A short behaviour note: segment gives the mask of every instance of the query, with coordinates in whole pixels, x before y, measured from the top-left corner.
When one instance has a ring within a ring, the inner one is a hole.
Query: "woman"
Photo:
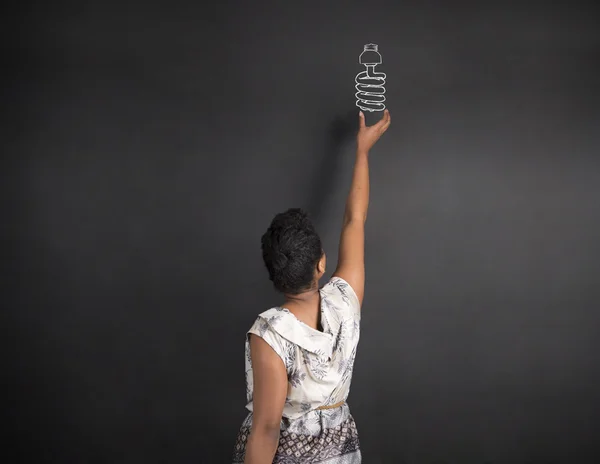
[[[249,412],[238,434],[232,462],[247,464],[276,464],[308,463],[353,464],[362,462],[356,426],[346,401],[349,391],[359,334],[360,311],[364,292],[364,231],[369,199],[368,155],[371,148],[390,125],[390,114],[386,109],[383,118],[375,125],[366,127],[364,113],[359,114],[360,125],[357,137],[357,149],[352,182],[347,201],[340,241],[338,266],[327,284],[319,290],[319,281],[325,271],[326,258],[319,238],[306,214],[301,209],[291,209],[276,216],[262,239],[263,258],[273,285],[285,296],[285,302],[260,314],[248,333],[246,341],[246,381]]]

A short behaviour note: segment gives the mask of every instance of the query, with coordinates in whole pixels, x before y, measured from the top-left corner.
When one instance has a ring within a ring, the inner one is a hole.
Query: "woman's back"
[[[247,408],[250,412],[239,431],[233,463],[244,463],[244,453],[253,418],[253,371],[250,350],[249,334],[257,335],[267,342],[282,360],[287,372],[289,385],[282,415],[279,444],[273,463],[289,462],[290,457],[314,458],[311,462],[316,462],[336,456],[343,457],[343,463],[359,463],[361,458],[356,427],[348,406],[345,402],[349,392],[355,356],[360,333],[360,306],[358,298],[351,286],[340,277],[334,277],[319,291],[322,332],[301,321],[285,307],[274,307],[260,314],[249,331],[246,341],[246,366]]]

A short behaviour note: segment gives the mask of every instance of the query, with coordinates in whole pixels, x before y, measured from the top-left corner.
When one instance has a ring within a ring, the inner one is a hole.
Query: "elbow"
[[[248,438],[246,447],[245,464],[264,464],[272,462],[277,450],[279,440],[280,430],[279,424],[276,426],[257,424],[253,424]]]
[[[355,224],[353,223],[359,224],[363,224],[366,222],[367,218],[367,213],[366,211],[364,212],[347,212],[344,217],[344,225]]]
[[[280,422],[276,423],[252,423],[251,434],[258,438],[260,436],[260,441],[265,442],[271,442],[278,443],[280,434]]]

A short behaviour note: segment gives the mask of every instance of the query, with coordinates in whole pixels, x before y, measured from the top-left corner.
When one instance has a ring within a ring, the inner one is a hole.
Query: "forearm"
[[[357,149],[356,156],[351,185],[345,208],[344,221],[346,222],[357,220],[366,221],[369,202],[369,168],[368,161],[369,155],[367,150]]]
[[[279,440],[279,430],[264,430],[252,429],[247,442],[244,464],[271,464],[276,452]]]

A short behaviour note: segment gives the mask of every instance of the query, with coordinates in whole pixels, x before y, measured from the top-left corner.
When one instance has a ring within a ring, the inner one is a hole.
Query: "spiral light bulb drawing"
[[[386,74],[382,72],[375,72],[375,66],[382,63],[382,58],[378,51],[378,44],[366,44],[363,51],[359,57],[359,63],[364,65],[367,70],[358,73],[355,79],[357,92],[355,95],[357,99],[356,104],[361,110],[372,112],[385,110],[385,90],[384,86],[385,82]]]

